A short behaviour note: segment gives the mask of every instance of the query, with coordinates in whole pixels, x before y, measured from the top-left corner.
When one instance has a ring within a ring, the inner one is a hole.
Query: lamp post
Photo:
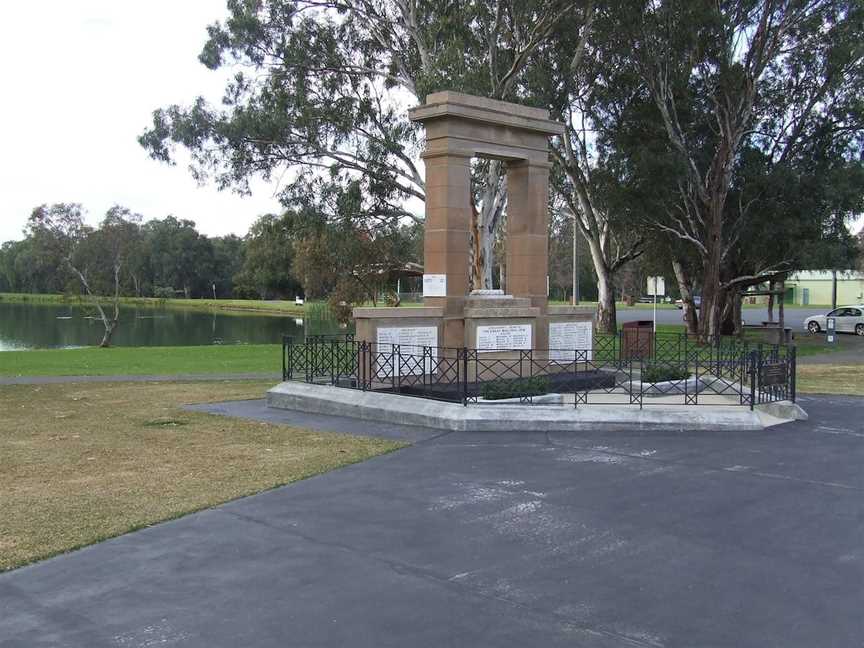
[[[572,297],[571,301],[573,306],[578,305],[580,300],[579,289],[578,260],[577,228],[576,219],[576,215],[574,212],[573,217],[572,248]]]

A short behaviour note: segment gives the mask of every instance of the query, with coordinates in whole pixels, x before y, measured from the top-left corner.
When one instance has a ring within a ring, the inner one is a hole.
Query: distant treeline
[[[256,286],[249,270],[248,254],[250,242],[237,236],[209,237],[199,233],[194,222],[169,217],[133,224],[131,247],[121,278],[121,294],[128,296],[183,297],[213,297],[214,291],[219,297],[240,296],[266,297],[287,294],[299,288],[288,276]],[[80,283],[67,266],[51,255],[50,250],[31,230],[23,240],[5,242],[0,249],[0,292],[57,293],[80,293]],[[97,242],[101,226],[84,234],[93,241],[91,246],[82,246],[91,257],[90,273],[97,285],[97,291],[108,294],[109,290],[99,290],[99,277],[109,277],[111,257],[100,253]],[[100,268],[100,259],[106,267]]]
[[[69,227],[68,223],[81,223],[82,207],[74,202],[35,207],[21,240],[4,242],[0,248],[0,292],[81,295],[83,285],[64,256],[83,270],[94,294],[113,295],[114,265],[119,265],[120,295],[132,297],[156,297],[267,299],[292,298],[297,295],[326,298],[338,288],[339,276],[352,275],[344,264],[358,261],[357,254],[396,265],[418,258],[417,229],[379,234],[373,238],[350,231],[337,232],[326,222],[316,232],[301,225],[295,214],[265,215],[257,219],[243,238],[233,235],[214,237],[199,232],[194,221],[169,217],[147,220],[118,205],[111,208],[97,227]],[[360,252],[349,253],[334,241],[341,239],[359,241]],[[122,249],[118,255],[118,237],[122,237]],[[398,250],[396,257],[388,251]]]

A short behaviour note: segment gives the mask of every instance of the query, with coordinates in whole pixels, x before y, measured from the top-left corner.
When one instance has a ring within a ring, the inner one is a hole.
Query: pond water
[[[335,322],[328,321],[303,324],[304,320],[291,317],[189,309],[167,308],[163,309],[122,307],[120,323],[112,339],[112,346],[187,346],[221,344],[278,344],[283,334],[302,337],[305,333],[312,334],[344,332]],[[98,345],[105,330],[94,308],[75,305],[0,302],[0,351],[42,348],[66,348]]]

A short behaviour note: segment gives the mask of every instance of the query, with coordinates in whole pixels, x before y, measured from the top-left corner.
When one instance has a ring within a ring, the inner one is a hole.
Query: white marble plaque
[[[476,326],[476,347],[478,351],[487,352],[501,350],[530,350],[532,341],[532,324],[512,324],[510,325]]]
[[[446,297],[446,274],[423,274],[423,297]]]
[[[572,361],[575,357],[575,350],[586,351],[585,360],[592,360],[593,338],[593,323],[589,321],[577,321],[575,322],[550,322],[549,329],[549,359],[557,361]]]
[[[383,327],[377,329],[377,342],[376,353],[374,357],[376,372],[379,378],[390,378],[393,374],[394,365],[399,364],[400,357],[399,375],[420,375],[424,373],[431,373],[431,358],[428,354],[424,360],[424,347],[433,347],[432,354],[436,352],[434,348],[438,346],[438,331],[436,326],[428,327]],[[393,353],[395,344],[399,346],[399,354]]]

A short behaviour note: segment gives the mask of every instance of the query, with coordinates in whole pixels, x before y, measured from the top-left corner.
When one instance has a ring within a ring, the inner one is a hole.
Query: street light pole
[[[577,227],[575,212],[574,214],[573,220],[572,245],[572,305],[578,305],[580,300],[579,291],[578,260]]]

